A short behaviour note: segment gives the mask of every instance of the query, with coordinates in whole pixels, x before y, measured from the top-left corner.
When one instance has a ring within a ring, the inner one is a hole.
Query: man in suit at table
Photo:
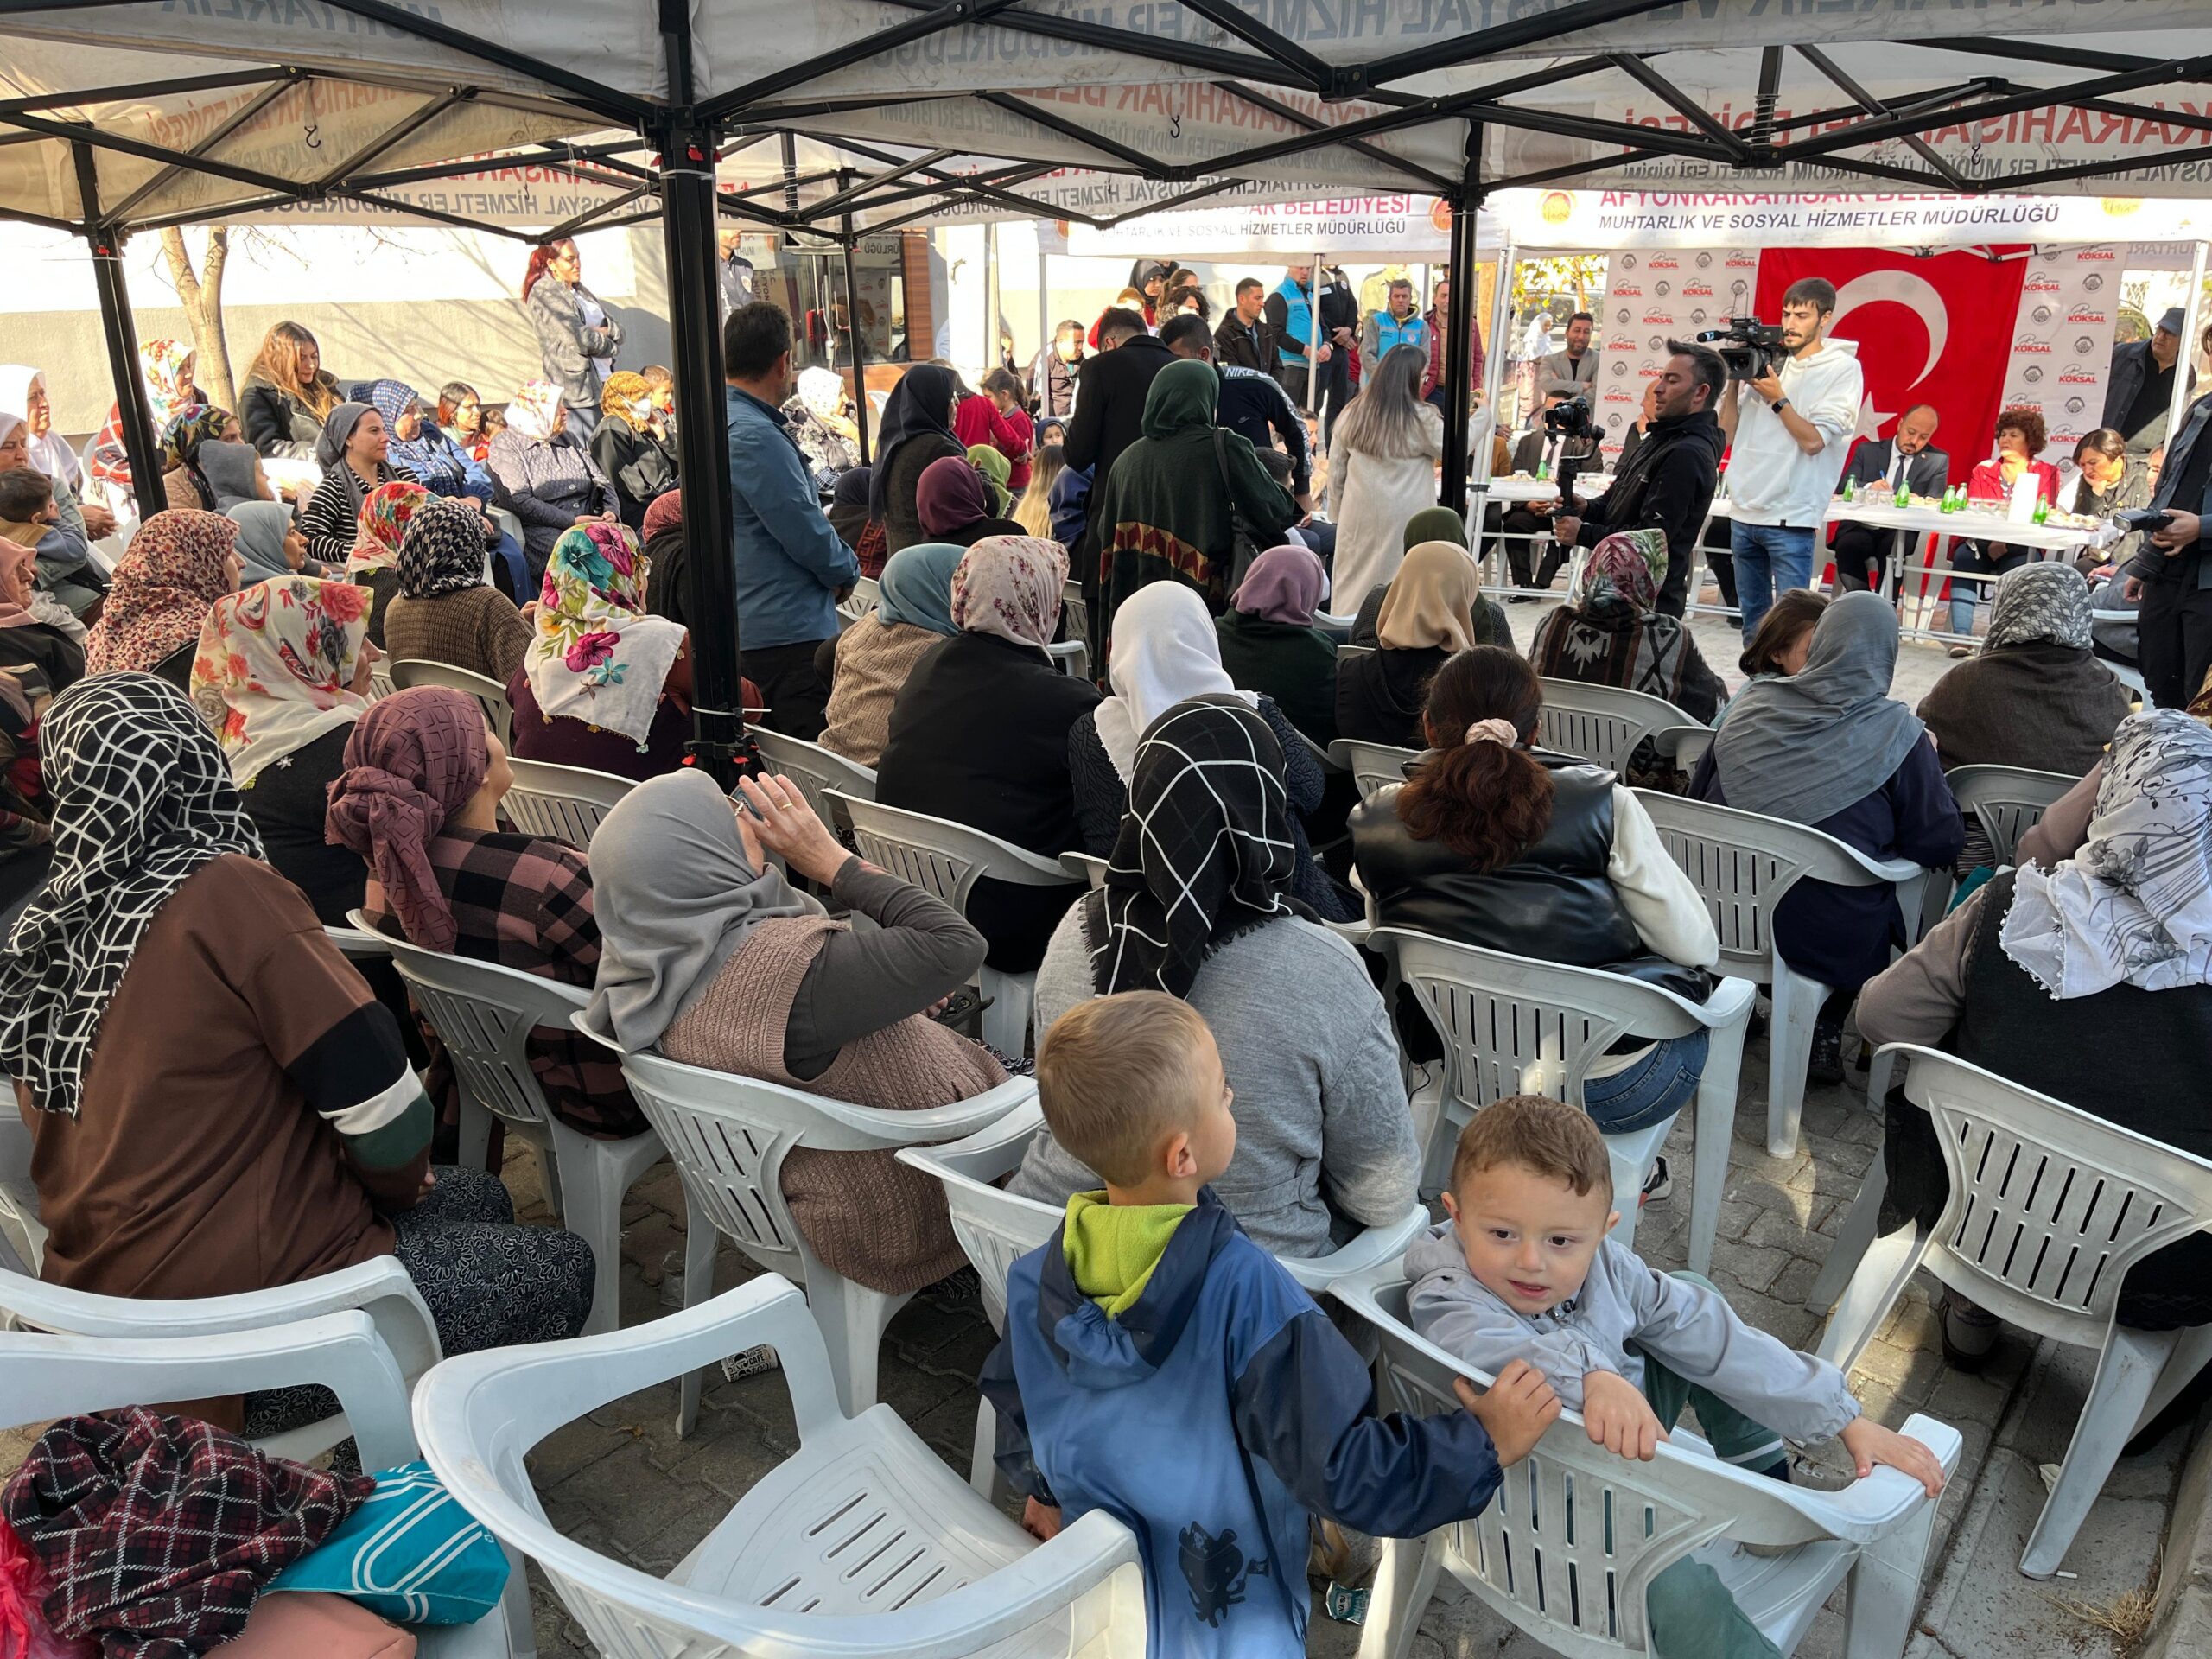
[[[1914,499],[1938,499],[1948,486],[1948,455],[1931,444],[1939,419],[1933,406],[1922,403],[1904,411],[1891,439],[1863,442],[1854,450],[1843,472],[1863,501],[1871,489],[1883,501],[1893,494],[1900,478]],[[1834,525],[1830,545],[1835,565],[1838,592],[1878,589],[1893,546],[1910,534],[1846,521]]]

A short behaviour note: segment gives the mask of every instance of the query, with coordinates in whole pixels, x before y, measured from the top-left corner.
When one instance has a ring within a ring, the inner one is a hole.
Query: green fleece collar
[[[1067,1265],[1080,1292],[1097,1302],[1109,1318],[1116,1318],[1135,1305],[1165,1254],[1178,1226],[1197,1207],[1192,1205],[1114,1205],[1103,1191],[1075,1194],[1068,1200],[1062,1243]]]

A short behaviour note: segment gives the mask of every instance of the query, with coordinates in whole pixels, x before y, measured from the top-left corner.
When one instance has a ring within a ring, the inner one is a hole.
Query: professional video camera
[[[1554,436],[1573,439],[1587,439],[1598,435],[1590,403],[1586,396],[1577,395],[1542,411],[1542,418],[1548,431]]]
[[[1723,361],[1731,379],[1748,382],[1764,378],[1772,371],[1777,359],[1788,354],[1780,325],[1763,323],[1755,318],[1731,317],[1726,328],[1700,332],[1694,337],[1698,343],[1713,346]]]

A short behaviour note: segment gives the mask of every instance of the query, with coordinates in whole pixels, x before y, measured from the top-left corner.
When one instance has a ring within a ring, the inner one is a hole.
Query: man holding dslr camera
[[[1863,374],[1854,353],[1825,340],[1823,332],[1837,302],[1834,287],[1822,279],[1807,278],[1792,284],[1783,297],[1779,366],[1757,346],[1730,364],[1731,376],[1719,410],[1719,424],[1732,443],[1727,481],[1732,521],[1732,549],[1741,607],[1743,636],[1748,642],[1779,590],[1810,586],[1814,549],[1861,412]]]
[[[1656,407],[1649,429],[1606,492],[1592,502],[1580,517],[1562,515],[1553,523],[1554,536],[1560,547],[1592,547],[1605,536],[1619,531],[1655,527],[1665,531],[1669,565],[1656,609],[1679,619],[1686,610],[1688,582],[1698,535],[1715,488],[1719,463],[1725,442],[1714,410],[1727,378],[1720,355],[1703,346],[1669,340],[1670,355],[1654,382]]]

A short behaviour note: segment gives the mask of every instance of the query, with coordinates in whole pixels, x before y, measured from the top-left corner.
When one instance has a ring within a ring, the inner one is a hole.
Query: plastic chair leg
[[[1872,1242],[1837,1303],[1816,1353],[1847,1374],[1903,1293],[1929,1248],[1929,1237],[1918,1226],[1910,1225]]]
[[[1834,1240],[1808,1296],[1808,1309],[1817,1313],[1827,1313],[1847,1286],[1878,1234],[1879,1212],[1886,1190],[1886,1168],[1879,1156],[1871,1164],[1860,1191]]]
[[[1691,1273],[1709,1273],[1732,1140],[1746,1020],[1714,1033],[1695,1102],[1692,1211],[1687,1265]]]
[[[885,1326],[909,1297],[872,1291],[837,1274],[808,1255],[806,1259],[807,1276],[805,1290],[810,1309],[824,1341],[841,1409],[846,1416],[856,1416],[876,1402],[880,1344]]]
[[[969,1486],[994,1507],[1000,1506],[1010,1491],[995,1462],[996,1420],[995,1411],[988,1399],[979,1399],[974,1437]]]
[[[1416,1539],[1385,1539],[1358,1647],[1357,1659],[1403,1659],[1409,1654],[1424,1611],[1435,1590],[1440,1569],[1440,1551],[1434,1534]]]
[[[1009,975],[985,967],[978,974],[981,995],[994,999],[991,1006],[981,1016],[983,1041],[1015,1059],[1024,1057],[1034,993],[1035,974]]]
[[[2030,1579],[2046,1580],[2055,1575],[2138,1421],[2178,1341],[2179,1332],[2141,1333],[2115,1325],[2110,1333],[2054,1488],[2031,1533],[2020,1562],[2020,1572]]]
[[[1770,992],[1769,1153],[1776,1157],[1789,1156],[1796,1150],[1815,1023],[1828,988],[1790,971],[1777,955]]]
[[[594,1151],[594,1144],[583,1137],[556,1129],[544,1145],[566,1141],[565,1156],[555,1156],[554,1171],[561,1193],[563,1225],[584,1238],[593,1250],[595,1268],[593,1306],[582,1334],[589,1336],[613,1331],[620,1325],[620,1212],[626,1188],[615,1157]]]
[[[2182,1332],[2151,1395],[2146,1402],[2131,1433],[2139,1433],[2171,1402],[2172,1399],[2212,1361],[2212,1325],[2189,1328]]]
[[[683,1306],[687,1310],[710,1298],[713,1293],[713,1268],[720,1235],[698,1205],[687,1203],[687,1229],[684,1262]],[[695,1369],[685,1373],[679,1386],[678,1438],[687,1438],[696,1422],[702,1386],[703,1371]]]
[[[459,1108],[457,1162],[461,1167],[474,1170],[484,1169],[487,1160],[493,1119],[491,1113],[464,1097]]]

